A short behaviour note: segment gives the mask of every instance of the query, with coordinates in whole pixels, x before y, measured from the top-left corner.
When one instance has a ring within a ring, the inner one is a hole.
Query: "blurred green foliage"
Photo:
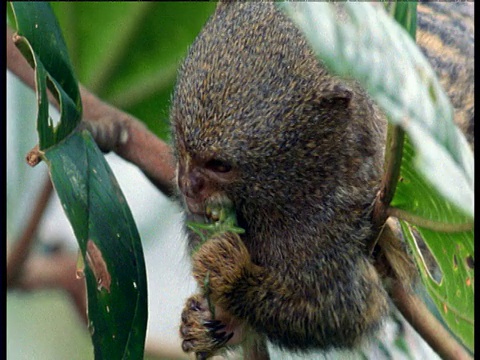
[[[168,119],[169,103],[178,68],[190,45],[217,5],[212,2],[52,2],[52,6],[60,24],[76,74],[80,82],[95,94],[104,100],[139,118],[155,133],[163,139],[167,139],[169,131]]]

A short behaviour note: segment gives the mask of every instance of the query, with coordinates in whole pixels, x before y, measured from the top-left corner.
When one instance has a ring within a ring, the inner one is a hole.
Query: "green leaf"
[[[236,212],[231,200],[223,196],[218,197],[212,197],[207,199],[205,204],[207,217],[204,222],[197,222],[187,221],[187,227],[198,235],[201,239],[200,246],[214,236],[221,233],[230,232],[236,234],[242,234],[246,231],[242,228],[238,227]]]
[[[422,279],[430,296],[447,324],[454,333],[469,349],[473,351],[474,301],[474,233],[472,220],[454,205],[442,198],[435,188],[431,187],[413,167],[414,150],[407,138],[405,142],[400,174],[400,178],[395,195],[391,205],[408,215],[403,219],[409,221],[410,225],[401,220],[403,233],[414,253],[414,258],[420,271]],[[410,227],[414,224],[418,225],[414,228],[426,244],[443,275],[442,281],[438,284],[428,272],[422,257],[419,253],[416,238],[412,236]]]
[[[473,350],[473,255],[473,236],[472,223],[474,211],[474,188],[473,155],[464,137],[452,122],[453,110],[434,73],[416,45],[405,31],[379,8],[363,3],[348,3],[335,7],[326,3],[285,3],[284,6],[307,36],[317,54],[333,72],[345,77],[354,77],[365,87],[375,101],[381,105],[393,123],[402,127],[407,133],[401,165],[399,181],[391,205],[411,224],[417,224],[418,235],[424,240],[437,262],[443,274],[442,281],[437,284],[427,273],[420,255],[415,257],[428,291],[451,329],[469,348]],[[417,245],[406,224],[402,222],[404,234],[412,248],[417,252]],[[343,8],[342,21],[338,21],[336,11]]]
[[[89,133],[74,131],[81,118],[81,101],[78,87],[58,25],[49,5],[42,2],[12,3],[20,37],[17,42],[20,49],[35,70],[37,88],[38,110],[37,123],[43,160],[48,164],[51,178],[77,238],[85,266],[84,273],[87,285],[89,325],[92,337],[96,359],[139,359],[143,357],[147,322],[147,289],[144,259],[140,238],[126,201],[106,161]],[[60,122],[57,126],[53,125],[48,113],[47,86],[58,100],[61,108]]]
[[[417,10],[416,12],[417,2],[389,2],[384,4],[392,16],[410,35],[412,39],[416,39]]]
[[[414,227],[401,220],[402,231],[410,246],[414,250],[413,254],[419,267],[423,283],[446,323],[470,350],[474,351],[474,252],[473,231],[444,234],[420,227]],[[443,275],[441,281],[437,282],[427,268],[414,236],[415,231],[425,240],[428,248],[434,257]]]
[[[14,13],[17,26],[18,39],[16,43],[20,50],[35,70],[38,107],[37,125],[39,134],[39,146],[42,151],[59,142],[72,132],[81,120],[82,107],[78,84],[73,72],[68,56],[66,46],[54,15],[48,3],[42,2],[11,2],[10,4]],[[47,87],[59,102],[61,111],[61,122],[55,127],[48,113]]]
[[[473,230],[473,223],[470,217],[453,204],[441,197],[440,193],[428,183],[415,167],[415,151],[407,136],[404,144],[404,148],[402,160],[400,168],[400,176],[394,197],[390,205],[396,209],[399,209],[419,219],[419,221],[425,220],[439,223],[440,224],[452,224],[465,225]],[[457,185],[452,182],[451,186]]]
[[[453,122],[453,111],[449,101],[428,62],[416,45],[405,31],[379,7],[375,7],[366,3],[347,3],[335,7],[328,3],[283,3],[282,5],[304,32],[315,51],[330,70],[339,75],[357,79],[367,90],[371,96],[384,110],[391,121],[401,126],[409,136],[416,150],[415,169],[420,174],[446,198],[473,219],[474,209],[474,171],[473,154],[464,137]],[[338,21],[337,10],[342,8],[342,22]]]
[[[414,150],[407,136],[403,149],[403,156],[400,169],[400,181],[391,205],[404,211],[411,220],[432,225],[438,229],[457,228],[457,233],[447,234],[437,231],[428,230],[420,227],[414,230],[402,220],[402,232],[413,249],[414,257],[427,291],[438,310],[437,312],[445,321],[447,326],[454,331],[454,335],[473,352],[474,318],[473,301],[474,297],[473,244],[473,230],[461,232],[460,227],[473,229],[473,222],[449,202],[444,200],[436,190],[430,186],[420,174],[412,167],[414,158]],[[438,283],[429,272],[420,252],[413,231],[425,242],[436,260],[442,275],[442,280]],[[406,23],[406,28],[415,39],[415,31],[414,20],[411,15],[409,20],[409,6],[416,6],[416,3],[388,3],[399,23]],[[445,226],[453,222],[454,226]],[[459,263],[459,259],[463,259],[463,263]]]
[[[215,7],[214,2],[52,2],[52,6],[62,28],[74,67],[81,83],[98,96],[113,105],[133,115],[147,124],[148,128],[165,140],[169,136],[170,130],[168,121],[169,105],[178,67],[188,48]]]
[[[89,325],[94,345],[96,359],[139,359],[143,357],[147,318],[147,289],[145,267],[140,238],[132,216],[125,199],[108,165],[88,131],[75,132],[60,145],[45,151],[44,159],[48,164],[52,180],[61,202],[74,230],[85,264],[85,274],[88,290],[88,305]]]

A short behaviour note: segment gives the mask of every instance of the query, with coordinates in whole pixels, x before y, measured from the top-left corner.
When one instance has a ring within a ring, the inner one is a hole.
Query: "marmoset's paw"
[[[182,339],[182,349],[186,352],[196,352],[196,359],[206,359],[211,356],[225,345],[233,336],[233,332],[227,332],[225,324],[220,321],[213,318],[208,306],[208,302],[202,294],[197,294],[190,297],[187,301],[181,316],[180,335]]]
[[[245,271],[250,264],[250,256],[248,251],[238,234],[226,232],[214,236],[205,242],[193,256],[192,262],[193,266],[193,274],[199,285],[214,303],[222,303],[222,296],[227,292],[231,291],[235,284],[241,277],[245,275]]]

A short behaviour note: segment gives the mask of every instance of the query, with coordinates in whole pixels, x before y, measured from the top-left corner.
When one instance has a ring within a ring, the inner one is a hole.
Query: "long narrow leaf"
[[[38,105],[37,127],[39,134],[42,157],[48,165],[52,181],[75,233],[84,261],[84,273],[87,285],[89,326],[92,337],[96,359],[139,359],[143,358],[147,321],[147,290],[145,266],[140,238],[135,224],[125,199],[103,155],[88,132],[78,132],[76,128],[81,118],[81,101],[78,88],[58,25],[49,5],[43,2],[11,3],[17,22],[18,32],[17,45],[35,70]],[[61,115],[59,124],[54,126],[48,112],[47,86],[60,103]]]
[[[61,147],[55,147],[45,152],[45,160],[49,166],[52,179],[64,209],[72,225],[85,261],[85,272],[88,288],[88,300],[89,326],[94,343],[96,359],[126,359],[142,357],[147,321],[147,300],[145,267],[140,239],[132,216],[121,191],[109,167],[89,133],[85,131],[81,133],[76,132],[66,139]]]
[[[17,25],[18,42],[19,48],[36,71],[37,98],[39,109],[37,124],[40,140],[40,150],[46,149],[64,139],[80,123],[82,111],[81,100],[77,82],[72,69],[65,44],[56,19],[48,3],[44,2],[11,2]],[[56,98],[61,107],[61,121],[56,128],[48,114],[48,108],[47,87]]]
[[[420,274],[430,296],[445,321],[458,337],[470,350],[474,351],[474,254],[473,231],[444,234],[436,232],[423,228],[409,226],[406,222],[401,221],[402,230],[411,248],[420,270]],[[436,279],[435,274],[431,274],[419,249],[414,235],[415,231],[420,237],[432,240],[426,244],[437,262],[441,276],[441,280]]]

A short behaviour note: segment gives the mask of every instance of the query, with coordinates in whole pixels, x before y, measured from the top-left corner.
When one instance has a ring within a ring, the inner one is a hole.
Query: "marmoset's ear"
[[[353,92],[344,85],[337,84],[330,90],[323,90],[320,99],[320,106],[324,108],[329,108],[344,109],[348,108],[350,104],[353,97]]]
[[[308,99],[304,105],[304,116],[311,119],[315,123],[319,122],[324,128],[335,129],[342,132],[350,124],[352,117],[352,112],[355,108],[355,104],[353,103],[355,94],[353,90],[344,85],[332,84],[332,86],[322,87],[310,93]]]

